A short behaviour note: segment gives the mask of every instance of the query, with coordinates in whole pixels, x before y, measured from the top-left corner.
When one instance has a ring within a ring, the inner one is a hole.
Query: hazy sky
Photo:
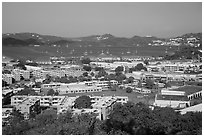
[[[202,32],[202,3],[183,3],[185,2],[177,3],[149,3],[151,2],[141,3],[136,2],[132,3],[88,3],[69,3],[71,2],[63,3],[19,3],[6,3],[4,2],[2,6],[3,7],[2,14],[2,29],[3,33],[29,32],[33,32],[41,34],[45,34],[69,37],[75,37],[109,33],[116,36],[127,37],[131,37],[135,35],[143,36],[150,35],[161,37],[167,37],[176,36],[192,32]]]

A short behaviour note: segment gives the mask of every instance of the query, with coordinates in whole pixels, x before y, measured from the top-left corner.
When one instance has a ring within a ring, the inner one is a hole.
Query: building
[[[195,92],[191,92],[187,94],[188,99],[191,100],[197,98],[202,97],[202,89],[201,91]]]
[[[64,94],[75,93],[79,93],[94,92],[100,92],[102,91],[102,87],[99,87],[95,85],[89,85],[85,82],[81,82],[77,83],[63,84],[61,84],[59,89],[57,89],[57,90],[60,95]]]
[[[51,65],[52,63],[49,57],[40,57],[38,58],[34,61],[38,64],[47,65]]]
[[[40,97],[33,96],[29,96],[31,97],[27,98],[20,103],[15,106],[15,108],[21,112],[23,115],[24,113],[24,118],[26,119],[30,119],[28,118],[32,115],[35,115],[40,113],[40,107],[39,109],[40,105]]]
[[[4,81],[8,82],[6,83],[8,84],[12,84],[13,82],[13,75],[11,74],[3,74],[2,76]]]
[[[79,97],[67,97],[66,95],[66,97],[62,99],[60,104],[58,106],[57,111],[58,109],[58,114],[66,112],[67,110],[71,110],[73,114],[77,114],[88,113],[96,114],[96,117],[101,120],[104,120],[108,118],[108,116],[113,108],[113,105],[116,103],[127,103],[128,99],[128,97],[124,96],[88,96],[91,98],[92,106],[94,108],[90,109],[80,109],[72,108],[74,104],[74,101]]]
[[[20,81],[21,79],[21,74],[17,72],[13,71],[12,72],[12,73],[14,77],[15,81]]]
[[[179,110],[179,111],[182,115],[187,113],[188,112],[202,112],[202,104],[203,103],[192,106]]]
[[[21,103],[31,97],[35,97],[38,98],[41,96],[34,96],[20,95],[14,95],[16,96],[12,96],[11,99],[11,106],[15,106],[19,104],[20,103]]]
[[[30,79],[30,71],[26,70],[14,69],[12,72],[16,81],[20,81],[20,78],[23,77],[25,79]]]
[[[58,107],[61,103],[66,97],[64,96],[41,96],[40,101],[40,106],[49,107]]]
[[[52,89],[56,91],[61,95],[64,94],[74,93],[78,93],[95,92],[100,92],[106,90],[108,90],[110,86],[110,84],[115,85],[119,84],[118,83],[117,81],[113,80],[109,81],[93,81],[81,82],[65,84],[66,83],[54,83],[46,84],[42,84],[41,88],[46,89]]]
[[[8,122],[8,118],[9,118],[13,110],[13,108],[2,108],[2,126],[6,124]]]
[[[76,98],[78,98],[78,96],[76,97],[72,97],[64,96],[66,97],[62,99],[60,103],[57,107],[57,110],[58,114],[66,112],[67,110],[71,110],[71,109],[74,105]]]
[[[35,77],[45,79],[46,77],[49,73],[49,71],[42,70],[40,69],[35,69],[37,70],[33,70],[32,75]]]
[[[163,107],[181,108],[184,108],[190,106],[190,102],[188,98],[185,94],[185,92],[178,91],[174,91],[162,90],[161,93],[156,94],[155,99],[154,105],[156,106]]]

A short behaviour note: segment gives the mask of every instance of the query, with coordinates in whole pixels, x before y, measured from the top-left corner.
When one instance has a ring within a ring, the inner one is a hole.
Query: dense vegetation
[[[6,135],[8,134],[13,135],[76,135],[93,135],[91,134],[100,135],[138,135],[167,135],[202,134],[202,113],[187,113],[183,115],[177,112],[170,108],[161,108],[157,107],[153,110],[147,106],[141,103],[136,104],[129,102],[123,105],[121,104],[115,104],[113,109],[109,116],[109,120],[100,121],[92,114],[74,115],[69,111],[64,114],[57,115],[55,111],[51,109],[44,110],[44,112],[29,120],[23,120],[23,116],[17,111],[14,111],[11,118],[9,120],[9,124],[3,127],[3,134]]]
[[[198,51],[202,48],[202,44],[200,47],[195,47],[187,46],[181,47],[181,48],[180,50],[175,52],[175,54],[171,55],[167,55],[165,58],[165,59],[170,60],[179,59],[183,58],[181,59],[199,59],[199,57],[202,57],[202,53]]]

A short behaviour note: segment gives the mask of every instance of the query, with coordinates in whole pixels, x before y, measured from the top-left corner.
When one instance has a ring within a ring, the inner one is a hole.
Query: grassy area
[[[105,91],[99,92],[79,93],[66,94],[66,95],[71,97],[75,96],[88,95],[101,96],[105,95],[103,96],[127,96],[129,100],[130,101],[136,103],[142,102],[146,104],[153,104],[155,95],[155,93],[145,94],[149,96],[145,96],[144,94],[134,92],[130,93],[128,93],[123,89],[119,89],[118,87],[116,91]]]
[[[171,90],[182,91],[186,91],[184,92],[188,95],[202,90],[202,87],[200,86],[182,86],[184,87],[180,87],[175,89],[171,89]]]

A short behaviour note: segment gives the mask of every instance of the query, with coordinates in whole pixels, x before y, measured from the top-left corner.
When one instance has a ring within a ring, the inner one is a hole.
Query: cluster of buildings
[[[188,36],[190,37],[183,38],[181,37],[171,38],[167,41],[168,40],[153,40],[152,43],[150,43],[147,45],[158,46],[162,45],[167,46],[178,46],[182,45],[182,44],[191,46],[195,47],[199,47],[201,42],[200,43],[200,38],[198,37],[192,36]]]
[[[25,88],[5,88],[2,90],[3,98],[7,96],[11,97],[11,101],[10,105],[18,110],[24,114],[24,118],[28,119],[31,117],[40,113],[42,107],[50,107],[54,108],[57,112],[59,114],[63,113],[69,110],[74,114],[89,113],[95,114],[101,121],[107,119],[115,103],[125,103],[128,101],[128,97],[124,96],[96,96],[92,95],[90,96],[92,104],[92,108],[77,109],[73,107],[76,100],[79,96],[72,97],[70,96],[76,93],[88,93],[101,92],[109,90],[111,85],[119,85],[119,87],[133,87],[133,92],[139,92],[137,93],[147,94],[151,93],[151,89],[146,89],[132,86],[136,83],[142,80],[142,85],[147,83],[143,82],[148,79],[152,79],[158,81],[156,84],[161,88],[162,88],[161,92],[158,92],[155,97],[153,106],[166,107],[171,107],[177,109],[183,109],[187,108],[191,105],[190,100],[198,98],[202,96],[202,91],[196,92],[191,92],[175,91],[167,89],[164,89],[164,83],[160,83],[161,81],[165,81],[165,83],[169,81],[197,81],[202,82],[202,74],[185,74],[184,72],[187,70],[202,72],[202,64],[193,62],[157,61],[150,61],[146,65],[143,60],[152,60],[152,58],[129,58],[125,61],[121,61],[117,60],[119,58],[107,58],[104,54],[98,61],[98,59],[89,63],[92,68],[97,67],[103,67],[106,71],[111,73],[115,73],[115,69],[119,66],[123,66],[123,71],[127,78],[133,77],[135,83],[123,84],[119,84],[117,80],[106,81],[94,80],[81,82],[69,83],[50,82],[49,84],[42,84],[37,88],[33,88],[36,93],[40,93],[45,90],[48,91],[52,89],[60,94],[57,96],[50,96],[38,94],[38,96],[24,95],[14,95]],[[43,65],[40,67],[25,65],[27,70],[24,70],[13,67],[13,64],[7,62],[3,69],[4,70],[9,70],[12,74],[3,74],[2,76],[4,81],[5,81],[9,84],[13,84],[13,80],[17,81],[21,81],[21,79],[29,79],[34,76],[36,83],[39,80],[44,80],[48,75],[54,77],[60,77],[69,76],[78,77],[82,75],[85,71],[82,66],[78,65],[66,65],[62,62],[57,66],[49,64]],[[131,73],[127,72],[128,69],[136,66],[140,63],[147,68],[147,71],[134,71]],[[11,112],[11,108],[4,108],[2,112],[3,117],[4,121],[9,117]],[[58,65],[60,60],[53,58],[51,61]],[[107,60],[112,60],[112,62],[107,62]],[[183,113],[184,113],[189,110],[184,110]]]
[[[41,88],[44,89],[52,89],[59,93],[59,95],[62,95],[72,93],[82,93],[95,92],[99,92],[103,91],[108,90],[108,89],[111,83],[111,85],[117,85],[118,83],[117,81],[113,80],[109,81],[91,81],[81,82],[65,84],[66,83],[54,83],[46,84],[42,84]]]
[[[107,119],[109,114],[112,109],[114,104],[117,103],[127,103],[128,99],[128,97],[124,96],[92,96],[94,95],[89,96],[91,100],[92,105],[92,108],[84,109],[86,108],[82,109],[73,108],[75,101],[79,96],[74,97],[64,96],[29,96],[17,95],[11,97],[11,106],[12,106],[18,110],[23,114],[24,114],[24,118],[27,119],[33,114],[39,114],[41,110],[40,107],[51,107],[56,110],[57,110],[57,114],[60,114],[65,112],[69,109],[73,114],[90,113],[95,113],[100,120],[104,120]]]
[[[22,80],[21,79],[21,77],[25,79],[30,79],[30,71],[18,69],[13,69],[11,72],[11,74],[2,74],[3,80],[7,82],[7,84],[12,84],[13,82],[13,80],[18,81]]]
[[[93,67],[103,67],[105,69],[114,70],[119,66],[123,66],[124,68],[128,67],[129,68],[135,67],[137,64],[142,63],[144,65],[145,65],[143,61],[139,61],[129,62],[121,62],[117,61],[117,62],[110,63],[104,62],[90,62],[90,65]]]

